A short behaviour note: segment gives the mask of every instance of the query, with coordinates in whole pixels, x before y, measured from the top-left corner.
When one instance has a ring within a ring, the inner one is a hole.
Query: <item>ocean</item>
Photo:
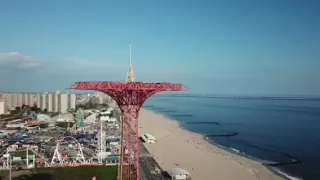
[[[202,134],[209,141],[232,152],[257,160],[269,167],[273,171],[281,174],[289,179],[320,180],[320,99],[304,98],[281,99],[271,98],[230,98],[208,97],[181,97],[164,95],[152,96],[144,105],[144,108],[163,114],[180,122],[181,126],[187,130]]]

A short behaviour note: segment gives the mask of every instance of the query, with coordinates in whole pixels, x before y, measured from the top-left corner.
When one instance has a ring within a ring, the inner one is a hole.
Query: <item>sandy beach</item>
[[[168,170],[175,167],[180,167],[189,171],[193,180],[280,180],[284,179],[274,174],[260,163],[229,152],[217,147],[203,139],[201,135],[187,131],[181,128],[180,127],[178,122],[169,119],[160,114],[157,114],[148,110],[143,109],[140,111],[139,134],[149,133],[155,136],[158,142],[154,144],[146,144],[145,146],[164,170]]]

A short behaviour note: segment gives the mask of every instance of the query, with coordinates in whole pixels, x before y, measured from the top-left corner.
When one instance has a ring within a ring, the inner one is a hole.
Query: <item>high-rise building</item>
[[[15,109],[17,107],[22,107],[22,105],[34,106],[35,105],[42,110],[46,110],[45,109],[49,112],[59,112],[63,113],[68,111],[68,109],[75,109],[76,94],[61,94],[58,90],[57,93],[46,93],[38,94],[16,93],[0,93],[0,98],[3,102],[4,110],[6,112],[9,110]]]
[[[17,107],[22,107],[23,105],[27,105],[32,106],[33,104],[33,94],[17,93],[7,93],[0,92],[0,100],[4,101],[4,104],[5,112],[15,109]]]
[[[42,110],[47,109],[48,112],[57,112],[64,113],[68,111],[70,109],[75,109],[75,104],[76,98],[75,94],[62,94],[58,92],[59,93],[46,93],[41,95],[40,98],[40,107]]]
[[[56,94],[52,94],[52,112],[59,112],[58,109],[58,104],[59,94],[55,93]]]
[[[71,109],[75,109],[76,95],[74,94],[68,94],[68,99],[69,97],[68,102],[68,108]]]
[[[17,95],[17,107],[22,107],[23,103],[22,104],[22,99],[23,95],[22,97],[23,94],[19,93],[15,95]]]
[[[50,93],[51,94],[47,94],[46,97],[46,104],[47,102],[46,107],[49,112],[53,112],[53,107],[52,109],[53,105],[54,105],[52,99],[53,101],[53,98],[54,94]]]
[[[25,105],[28,105],[28,94],[22,94],[22,102],[21,103]]]
[[[40,108],[41,104],[41,97],[40,99],[41,95],[42,94],[36,94],[35,97],[35,105]]]
[[[67,111],[68,107],[68,94],[61,94],[60,93],[61,97],[60,100],[61,98],[60,107],[60,112],[61,112],[63,113]]]
[[[6,100],[0,99],[0,115],[5,114],[6,114],[5,101]]]
[[[23,93],[25,94],[20,94],[21,98],[21,104],[20,102],[21,106],[23,105],[32,106],[34,105],[33,98],[34,94],[29,94]]]
[[[16,106],[17,108],[18,102],[17,104],[17,99],[18,99],[16,94],[14,93],[13,93],[9,95],[11,99],[11,108],[9,109],[15,109]]]
[[[0,99],[2,99],[4,101],[5,109],[6,112],[15,109],[17,107],[21,107],[23,104],[28,105],[28,102],[26,100],[26,94],[16,93],[0,93]]]
[[[34,105],[34,99],[33,101],[34,94],[27,94],[27,104],[25,105],[32,106]]]
[[[45,92],[44,94],[40,94],[40,103],[38,107],[39,108],[42,110],[46,109],[46,105],[45,107],[46,103],[46,99],[45,96],[46,98],[45,94],[46,96]]]
[[[1,94],[1,98],[4,102],[4,106],[5,112],[6,112],[11,109],[11,95],[8,93],[0,93]]]

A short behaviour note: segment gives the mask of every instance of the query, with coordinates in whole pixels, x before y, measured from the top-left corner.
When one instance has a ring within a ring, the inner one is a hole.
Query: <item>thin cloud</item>
[[[34,73],[41,73],[41,77],[45,77],[47,73],[47,75],[63,75],[78,76],[80,79],[84,74],[87,77],[93,76],[91,77],[121,77],[126,75],[128,68],[129,64],[125,63],[117,63],[120,61],[114,60],[95,60],[78,57],[68,57],[58,61],[46,61],[33,57],[16,52],[10,52],[8,53],[0,53],[0,68],[5,69],[10,72],[14,73],[14,70],[37,69]],[[155,63],[141,63],[137,62],[133,65],[135,74],[137,78],[142,80],[146,78],[157,79],[165,79],[178,76],[183,76],[187,73],[180,67],[175,67],[171,65],[165,66],[160,66]]]
[[[94,60],[76,57],[62,59],[58,61],[45,61],[18,53],[0,53],[0,81],[7,92],[8,91],[52,91],[56,89],[66,88],[75,81],[124,81],[126,76],[129,64],[121,61],[113,60],[106,61],[98,60]],[[136,78],[136,81],[178,81],[180,77],[187,77],[183,69],[177,68],[171,65],[166,66],[166,65],[149,64],[140,62],[136,62],[133,66]],[[26,81],[26,79],[30,79],[32,81]]]
[[[20,70],[27,69],[31,69],[40,67],[44,65],[44,61],[38,59],[33,57],[21,54],[17,52],[10,52],[8,53],[0,53],[0,67],[3,69],[11,68]]]

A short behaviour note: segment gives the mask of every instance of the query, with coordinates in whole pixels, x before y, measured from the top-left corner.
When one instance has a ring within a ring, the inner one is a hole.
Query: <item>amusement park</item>
[[[1,157],[0,164],[2,170],[17,169],[47,168],[50,167],[66,167],[89,166],[116,166],[119,164],[120,144],[119,145],[120,135],[119,120],[113,115],[115,110],[109,107],[108,109],[98,110],[84,110],[79,107],[72,118],[72,113],[60,115],[51,118],[43,114],[36,116],[42,118],[41,123],[35,124],[39,120],[34,120],[30,117],[25,117],[19,120],[15,120],[4,124],[1,133]],[[28,125],[33,124],[33,126]]]
[[[53,117],[28,110],[27,115],[20,118],[2,123],[1,138],[1,147],[0,161],[1,169],[8,174],[10,180],[14,177],[13,170],[24,170],[33,169],[33,171],[42,172],[49,170],[55,171],[61,175],[62,171],[66,172],[66,179],[72,179],[82,173],[91,171],[94,172],[90,178],[105,179],[131,180],[150,179],[173,179],[165,177],[161,172],[161,169],[152,157],[143,155],[148,153],[142,143],[139,133],[139,127],[138,122],[139,112],[144,102],[150,97],[158,92],[167,91],[179,91],[187,89],[182,84],[166,83],[153,83],[135,82],[131,58],[131,43],[130,46],[130,63],[125,82],[76,82],[68,89],[76,91],[97,91],[111,98],[115,106],[108,105],[104,107],[84,109],[78,106],[67,113],[61,113]],[[70,168],[74,168],[78,169],[78,175],[70,175],[76,170],[65,171]],[[98,172],[109,172],[110,175],[100,176]],[[151,135],[147,134],[143,137],[151,137]],[[160,169],[160,171],[155,172],[154,169]],[[81,168],[88,168],[82,171]],[[77,98],[81,98],[80,94]]]

